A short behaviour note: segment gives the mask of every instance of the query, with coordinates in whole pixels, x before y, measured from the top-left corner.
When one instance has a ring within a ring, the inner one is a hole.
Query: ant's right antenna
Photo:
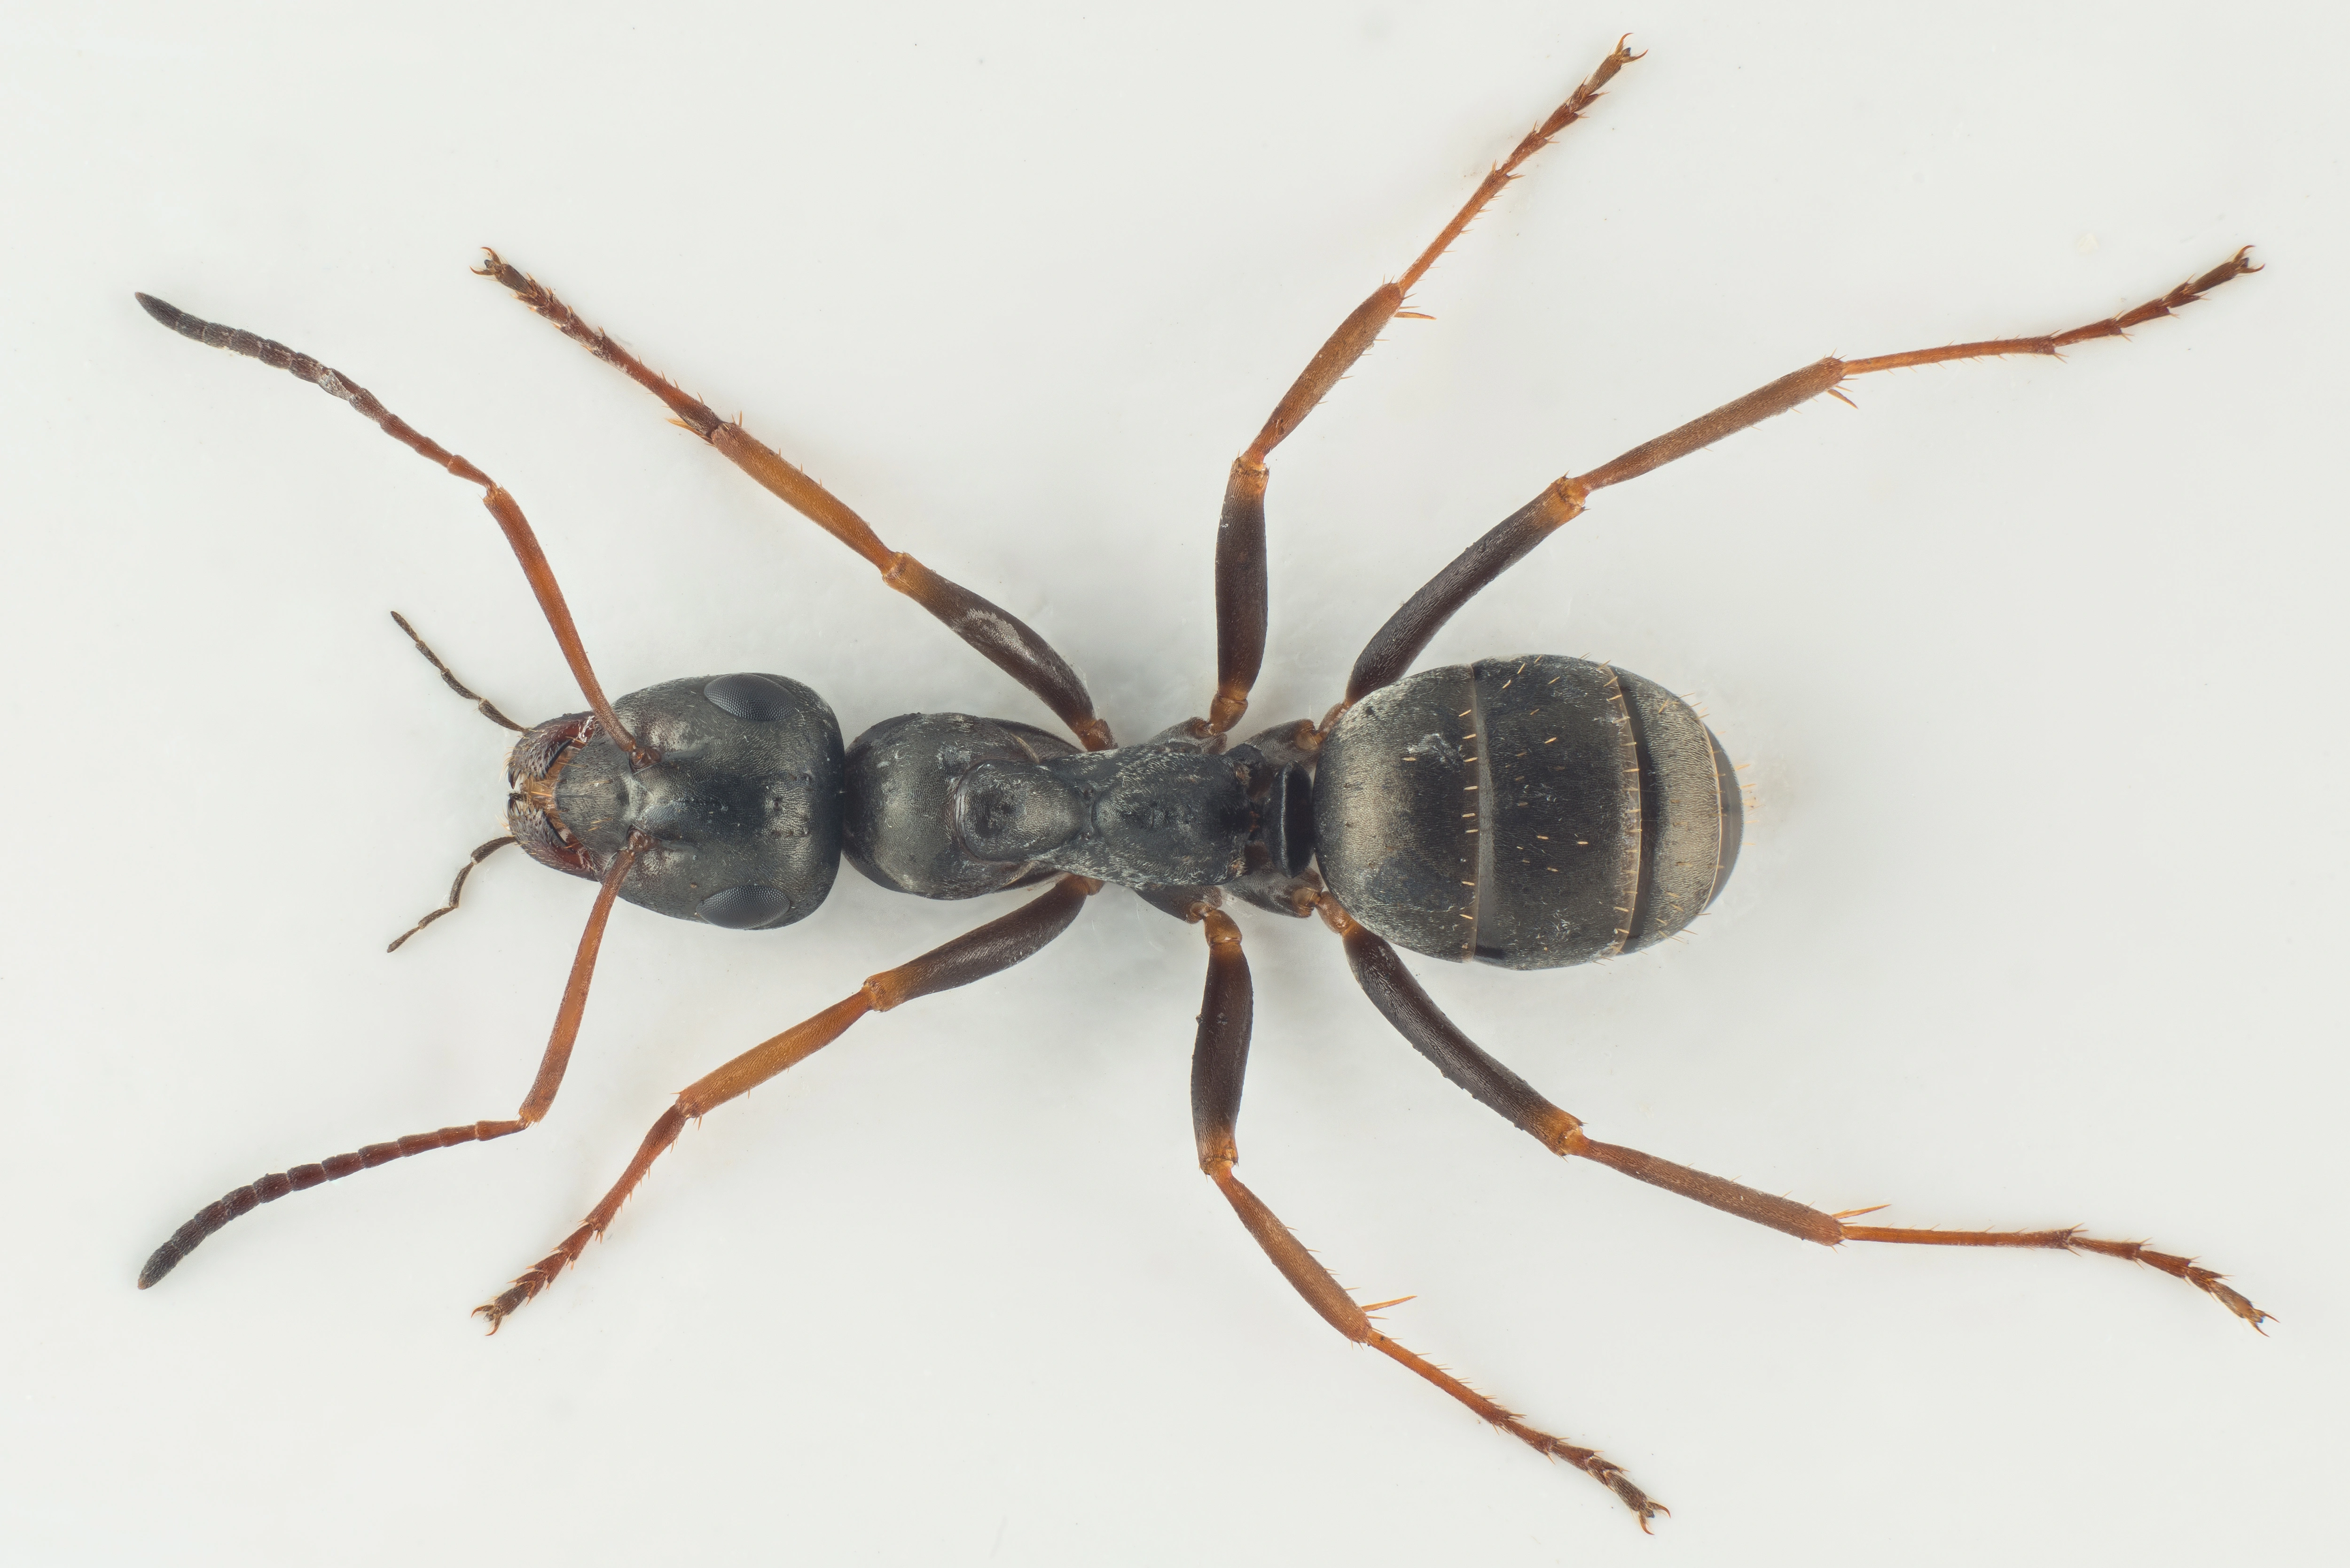
[[[611,708],[590,665],[567,605],[533,530],[511,494],[470,462],[445,450],[396,416],[369,392],[315,358],[247,331],[202,320],[142,292],[134,296],[155,321],[193,340],[249,357],[285,370],[345,401],[385,432],[459,479],[484,486],[484,500],[517,559],[584,697],[609,739],[629,755],[636,766],[657,763],[659,755],[634,738]]]
[[[432,666],[450,688],[463,698],[476,703],[479,711],[493,722],[519,733],[527,733],[527,728],[511,720],[488,701],[483,698],[462,683],[400,612],[391,611],[391,618],[418,650]]]

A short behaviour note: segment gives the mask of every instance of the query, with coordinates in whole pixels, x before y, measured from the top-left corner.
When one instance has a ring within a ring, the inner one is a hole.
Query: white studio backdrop
[[[0,76],[7,721],[6,1168],[0,1554],[19,1563],[765,1562],[921,1563],[2307,1562],[2334,1535],[2345,1295],[2332,1124],[2339,1096],[2343,255],[2341,22],[2317,7],[1779,5],[813,6],[666,7],[15,8]],[[2096,1259],[1808,1247],[1544,1153],[1441,1081],[1370,1011],[1319,926],[1244,916],[1259,1005],[1241,1172],[1365,1301],[1419,1293],[1386,1327],[1549,1428],[1601,1447],[1676,1511],[1647,1542],[1615,1501],[1329,1333],[1280,1282],[1193,1165],[1185,1083],[1204,957],[1199,936],[1114,890],[1029,965],[880,1018],[687,1135],[582,1266],[489,1341],[464,1314],[573,1227],[683,1082],[1002,908],[898,898],[847,872],[819,915],[778,935],[719,933],[620,909],[562,1100],[530,1135],[400,1163],[238,1220],[150,1293],[130,1286],[145,1253],[201,1203],[269,1169],[513,1107],[528,1083],[592,889],[506,854],[408,951],[380,953],[499,822],[504,737],[444,692],[385,617],[402,609],[466,680],[527,721],[579,702],[476,495],[293,379],[158,330],[133,288],[317,354],[510,487],[538,527],[607,687],[771,669],[825,692],[848,732],[916,708],[1045,719],[1035,701],[466,265],[489,243],[858,506],[885,537],[1045,630],[1129,740],[1202,709],[1212,677],[1210,554],[1224,468],[1319,342],[1628,27],[1650,52],[1492,207],[1272,467],[1273,647],[1252,719],[1319,716],[1378,621],[1453,552],[1548,483],[1814,359],[2064,327],[2130,306],[2255,242],[2270,268],[2122,345],[1879,377],[1612,493],[1457,618],[1426,661],[1539,650],[1606,658],[1699,697],[1752,789],[1747,858],[1689,943],[1608,967],[1534,976],[1412,965],[1464,1028],[1607,1138],[1888,1223],[2087,1227],[2200,1254],[2282,1317],[2265,1342],[2179,1284]]]

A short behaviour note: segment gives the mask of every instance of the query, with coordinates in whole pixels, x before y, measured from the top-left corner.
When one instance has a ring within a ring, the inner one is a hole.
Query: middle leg
[[[1191,912],[1204,926],[1210,950],[1210,962],[1195,1046],[1191,1080],[1192,1114],[1200,1163],[1273,1264],[1321,1317],[1346,1338],[1376,1349],[1461,1402],[1475,1415],[1548,1457],[1563,1459],[1609,1489],[1637,1515],[1645,1532],[1655,1515],[1669,1512],[1596,1450],[1571,1444],[1531,1426],[1511,1411],[1378,1331],[1364,1309],[1263,1202],[1233,1174],[1238,1157],[1236,1129],[1253,1023],[1253,985],[1237,927],[1227,915],[1201,905]]]
[[[1202,732],[1226,734],[1244,714],[1265,647],[1267,615],[1264,499],[1268,482],[1266,460],[1274,448],[1289,436],[1371,345],[1390,319],[1413,314],[1403,309],[1408,293],[1531,157],[1583,114],[1623,66],[1641,57],[1618,45],[1551,115],[1522,139],[1507,158],[1492,168],[1461,208],[1400,277],[1379,286],[1343,321],[1282,398],[1258,434],[1232,464],[1220,517],[1215,564],[1219,683]]]

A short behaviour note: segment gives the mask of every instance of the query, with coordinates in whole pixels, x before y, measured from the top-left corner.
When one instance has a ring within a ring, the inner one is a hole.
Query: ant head
[[[801,919],[824,901],[838,867],[843,826],[843,744],[836,718],[823,700],[805,685],[774,674],[742,673],[671,681],[621,698],[613,708],[631,734],[658,757],[650,765],[634,763],[591,714],[566,715],[526,731],[509,756],[510,829],[534,859],[569,874],[599,880],[635,834],[645,836],[637,861],[620,886],[619,897],[660,913],[733,929],[775,929]]]

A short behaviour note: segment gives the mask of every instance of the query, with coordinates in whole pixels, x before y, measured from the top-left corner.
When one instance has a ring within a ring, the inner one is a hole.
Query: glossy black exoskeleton
[[[622,898],[663,914],[734,929],[772,929],[804,919],[824,902],[837,873],[841,845],[843,754],[839,728],[829,707],[806,685],[779,676],[743,673],[667,682],[619,699],[614,710],[660,755],[657,763],[639,765],[586,713],[567,715],[528,730],[509,754],[508,826],[515,840],[540,864],[597,881],[636,835],[647,843],[619,890]]]
[[[307,356],[140,296],[154,318],[190,337],[262,359],[341,398],[398,441],[483,490],[586,696],[588,710],[525,730],[510,756],[508,820],[514,840],[542,863],[599,885],[539,1074],[514,1118],[444,1127],[266,1176],[209,1204],[151,1255],[140,1283],[152,1284],[227,1220],[290,1192],[413,1154],[517,1133],[546,1115],[563,1078],[614,900],[723,928],[769,931],[807,918],[828,895],[842,856],[884,888],[947,900],[1039,885],[1022,907],[865,982],[845,999],[717,1067],[681,1093],[586,1222],[480,1310],[494,1327],[574,1264],[687,1125],[823,1048],[864,1015],[996,974],[1051,943],[1104,885],[1122,886],[1204,930],[1210,960],[1192,1057],[1192,1114],[1199,1162],[1271,1263],[1332,1328],[1402,1365],[1494,1426],[1601,1482],[1646,1523],[1662,1510],[1611,1460],[1539,1429],[1394,1341],[1237,1176],[1236,1127],[1253,1019],[1253,981],[1224,897],[1329,925],[1368,1001],[1446,1077],[1547,1147],[1806,1241],[2077,1251],[2144,1263],[2191,1284],[2257,1328],[2267,1316],[2210,1271],[2139,1242],[2095,1240],[2075,1231],[1966,1231],[1873,1226],[1606,1142],[1466,1037],[1419,987],[1394,950],[1535,971],[1640,950],[1682,929],[1717,897],[1739,854],[1742,802],[1722,748],[1689,706],[1651,681],[1598,662],[1538,654],[1410,672],[1432,636],[1474,595],[1583,511],[1593,496],[1877,370],[2015,354],[2050,355],[2168,314],[2252,267],[2244,253],[2136,309],[2064,332],[1813,363],[1586,472],[1562,477],[1439,570],[1369,639],[1332,710],[1232,743],[1266,649],[1266,460],[1402,309],[1409,291],[1526,159],[1581,115],[1633,55],[1620,46],[1497,167],[1411,267],[1368,296],[1326,342],[1231,468],[1216,543],[1217,687],[1206,715],[1118,748],[1074,669],[1032,628],[880,540],[855,511],[743,431],[671,383],[493,252],[484,269],[557,328],[659,398],[678,421],[836,539],[1038,698],[1076,741],[1016,720],[915,712],[872,724],[848,747],[823,699],[786,676],[742,673],[674,680],[608,702],[522,510],[486,473],[407,426],[364,389]]]
[[[635,835],[644,845],[619,897],[661,913],[742,929],[774,929],[807,917],[828,893],[840,854],[881,887],[930,898],[967,898],[1068,873],[1145,892],[1179,915],[1197,890],[1237,884],[1252,902],[1297,914],[1312,864],[1357,921],[1386,940],[1432,957],[1540,970],[1637,950],[1680,930],[1710,904],[1735,861],[1743,813],[1722,749],[1686,704],[1645,679],[1579,659],[1533,656],[1424,671],[1376,693],[1340,717],[1315,757],[1287,743],[1301,723],[1218,752],[1177,729],[1147,743],[1088,753],[1027,723],[951,713],[909,714],[871,726],[844,754],[833,712],[811,690],[783,676],[744,673],[668,682],[619,699],[613,708],[660,760],[640,766],[587,714],[566,715],[525,732],[509,761],[509,828],[541,864],[596,881]]]
[[[1342,716],[1323,746],[1315,794],[1315,826],[1323,877],[1354,919],[1387,940],[1432,957],[1525,969],[1555,968],[1642,949],[1683,929],[1712,902],[1734,864],[1742,831],[1742,797],[1722,748],[1686,703],[1644,678],[1583,659],[1534,656],[1422,671],[1368,696]]]

